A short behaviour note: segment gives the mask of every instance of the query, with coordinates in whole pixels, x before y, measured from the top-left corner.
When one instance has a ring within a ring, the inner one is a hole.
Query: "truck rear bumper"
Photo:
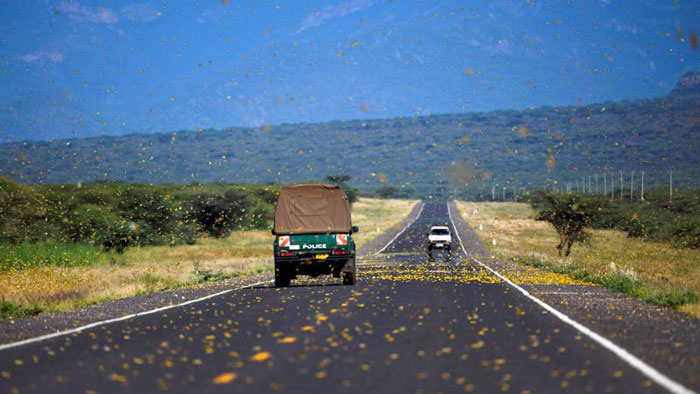
[[[451,243],[447,242],[430,242],[428,246],[429,249],[451,249]]]
[[[308,275],[312,276],[327,275],[331,274],[336,277],[340,277],[340,273],[354,268],[355,254],[349,255],[331,255],[324,259],[318,259],[314,257],[307,257],[293,256],[289,257],[275,256],[275,269],[285,271],[285,273],[291,275],[292,279],[298,275]]]

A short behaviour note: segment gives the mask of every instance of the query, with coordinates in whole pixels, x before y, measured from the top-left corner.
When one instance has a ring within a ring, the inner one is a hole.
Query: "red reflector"
[[[289,251],[281,251],[280,253],[280,257],[281,256],[289,257],[287,256],[293,256],[293,253]]]
[[[333,254],[336,255],[341,255],[346,254],[346,251],[343,249],[335,249],[337,250],[333,250]]]

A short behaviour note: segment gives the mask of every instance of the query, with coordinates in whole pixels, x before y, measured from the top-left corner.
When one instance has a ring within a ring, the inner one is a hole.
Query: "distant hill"
[[[672,94],[680,95],[691,94],[700,94],[700,72],[691,71],[686,73],[678,80],[676,88],[672,92]]]
[[[577,107],[544,107],[518,111],[448,114],[403,118],[330,122],[314,124],[288,124],[255,128],[232,128],[221,130],[181,131],[164,134],[145,134],[65,140],[49,142],[19,142],[0,145],[0,174],[24,182],[74,183],[108,179],[148,183],[182,183],[219,181],[241,183],[291,182],[320,179],[330,174],[350,174],[354,186],[368,190],[389,184],[423,194],[438,187],[468,193],[491,193],[492,185],[506,186],[509,192],[575,181],[597,174],[602,189],[602,172],[623,170],[625,178],[633,171],[645,171],[647,185],[668,185],[668,170],[673,169],[676,182],[698,188],[700,169],[700,94],[697,90],[700,73],[689,73],[682,77],[677,88],[666,97],[648,100],[606,103]]]

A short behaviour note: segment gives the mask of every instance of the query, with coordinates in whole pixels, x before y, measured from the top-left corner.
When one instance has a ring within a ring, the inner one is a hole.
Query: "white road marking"
[[[0,345],[0,351],[28,344],[83,331],[92,328],[108,324],[155,313],[191,304],[212,298],[234,291],[254,287],[263,284],[272,282],[272,280],[268,280],[236,288],[226,290],[188,301],[178,304],[166,306],[142,312],[140,312],[102,321],[95,322],[72,329],[57,332],[40,336],[6,344]]]
[[[656,369],[635,356],[625,349],[580,323],[574,320],[538,298],[532,295],[527,291],[477,259],[471,256],[465,249],[458,231],[453,221],[449,201],[448,204],[448,216],[453,226],[463,252],[473,260],[491,272],[505,282],[558,318],[562,321],[572,326],[580,332],[607,349],[649,378],[672,393],[685,394],[693,394],[694,392],[660,372]]]
[[[377,255],[381,253],[402,234],[419,218],[422,212],[425,205],[422,201],[420,203],[422,204],[420,209],[418,213],[414,219],[410,222],[395,236],[382,248],[378,251],[373,254]]]

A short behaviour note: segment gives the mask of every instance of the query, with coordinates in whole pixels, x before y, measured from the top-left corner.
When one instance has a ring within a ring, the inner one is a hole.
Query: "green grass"
[[[114,261],[113,253],[109,253],[91,245],[72,243],[39,242],[35,243],[23,242],[25,243],[11,244],[6,243],[0,244],[0,270],[15,269],[22,269],[31,267],[48,266],[73,267],[93,265],[109,263]]]
[[[143,286],[143,290],[144,294],[146,294],[157,291],[163,291],[183,287],[183,284],[175,280],[162,276],[151,273],[143,273],[140,277]]]
[[[235,275],[228,274],[221,272],[213,272],[213,270],[204,270],[196,269],[194,272],[196,279],[197,284],[202,284],[207,282],[220,281],[233,278]]]
[[[44,310],[40,306],[34,305],[30,307],[21,306],[7,301],[2,301],[0,304],[0,321],[12,319],[32,316],[40,314]]]
[[[668,307],[678,307],[687,304],[697,303],[700,299],[698,293],[678,285],[674,287],[664,288],[648,284],[622,274],[597,274],[588,270],[583,266],[575,264],[561,265],[529,257],[512,257],[511,261],[539,268],[566,275],[575,279],[598,284],[612,291],[629,295],[640,299],[651,304]]]

